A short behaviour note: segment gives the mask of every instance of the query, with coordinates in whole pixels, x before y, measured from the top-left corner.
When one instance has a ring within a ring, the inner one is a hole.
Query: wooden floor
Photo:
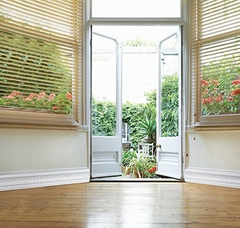
[[[82,227],[99,228],[103,227],[108,228],[121,227],[125,228],[132,227],[136,228],[175,227],[202,227],[206,228],[219,227],[240,227],[240,189],[229,188],[183,183],[115,183],[104,183],[97,182],[93,183],[61,186],[21,190],[0,192],[0,228],[7,228],[18,227],[25,228],[32,227],[36,228],[40,227],[59,228],[67,227],[72,228]]]

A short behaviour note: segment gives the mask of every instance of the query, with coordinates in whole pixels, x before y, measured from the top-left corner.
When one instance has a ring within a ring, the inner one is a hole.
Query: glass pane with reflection
[[[92,130],[93,136],[116,136],[116,56],[116,46],[115,42],[100,35],[93,35],[92,44]]]
[[[157,18],[171,18],[169,17],[177,18],[181,16],[181,0],[125,0],[92,0],[92,17],[121,17],[119,18],[127,17],[136,18],[140,17]]]
[[[160,110],[161,116],[160,120],[161,132],[161,137],[175,137],[179,135],[179,72],[179,61],[178,40],[181,38],[176,35],[162,43],[161,50],[161,76],[162,74],[161,81],[161,92],[160,96],[161,104],[161,112]]]

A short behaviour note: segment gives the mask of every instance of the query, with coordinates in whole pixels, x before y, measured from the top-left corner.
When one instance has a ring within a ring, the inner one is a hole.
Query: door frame
[[[160,166],[166,167],[160,170],[157,168],[156,174],[174,178],[179,180],[183,180],[183,169],[182,165],[183,161],[182,148],[182,134],[183,136],[182,127],[182,107],[184,104],[182,99],[183,93],[182,84],[183,76],[182,71],[183,67],[182,62],[182,26],[179,26],[178,31],[173,33],[165,38],[159,42],[158,64],[158,77],[157,102],[157,160],[157,164],[161,163]],[[179,37],[178,46],[178,105],[178,111],[179,115],[178,124],[178,128],[179,132],[178,136],[166,137],[162,137],[161,132],[162,127],[161,114],[161,110],[162,104],[161,100],[162,82],[162,77],[164,76],[162,73],[162,63],[161,58],[162,54],[161,47],[164,42],[170,39],[175,36]],[[180,169],[180,173],[173,172],[171,173],[164,169],[170,170],[178,168]],[[178,162],[176,163],[176,157],[172,157],[176,155],[176,151],[180,151],[177,158]],[[164,158],[160,160],[163,155]],[[166,145],[168,149],[166,151]],[[164,152],[162,149],[165,148]],[[175,146],[177,142],[177,146]]]
[[[121,44],[118,40],[114,38],[101,33],[93,32],[93,26],[90,27],[92,32],[91,37],[91,51],[93,46],[93,37],[94,35],[114,42],[116,46],[116,73],[115,71],[116,82],[115,86],[116,90],[115,95],[116,93],[116,135],[112,136],[93,136],[91,133],[92,158],[91,169],[91,173],[90,178],[108,177],[113,176],[118,176],[122,174],[119,169],[121,165],[122,147],[121,143],[122,141],[122,82],[122,57]],[[93,155],[95,151],[95,168],[103,170],[107,172],[93,173],[93,165],[94,157]],[[96,159],[97,153],[99,158],[100,155],[111,156],[111,163],[107,160],[103,161],[103,159]],[[91,87],[91,98],[93,92],[92,85]],[[91,73],[91,81],[93,75]],[[92,51],[91,56],[94,55]],[[101,152],[101,148],[103,149]],[[92,68],[92,61],[91,66]],[[91,108],[92,110],[92,103]],[[92,120],[92,114],[91,117]]]
[[[190,48],[189,41],[189,23],[188,25],[189,17],[189,0],[181,0],[181,18],[93,18],[91,10],[92,0],[87,0],[83,2],[84,12],[84,16],[83,20],[84,26],[83,37],[83,75],[82,79],[83,83],[83,94],[85,94],[85,98],[82,107],[85,107],[84,112],[83,119],[85,123],[89,126],[88,137],[88,165],[90,168],[90,177],[92,173],[92,131],[91,124],[92,124],[91,115],[92,112],[91,107],[91,50],[90,46],[91,42],[91,27],[95,25],[99,25],[106,26],[110,25],[123,26],[154,26],[158,25],[160,26],[173,25],[182,27],[182,72],[182,98],[181,103],[182,105],[181,110],[182,114],[181,119],[182,123],[182,127],[181,131],[182,135],[181,142],[182,164],[182,180],[184,180],[186,163],[186,128],[187,128],[186,124],[188,115],[190,95],[188,86],[190,81],[190,73],[189,52]]]

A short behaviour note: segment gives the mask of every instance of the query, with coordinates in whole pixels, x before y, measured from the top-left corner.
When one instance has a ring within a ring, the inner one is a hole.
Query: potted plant
[[[149,157],[145,154],[144,153],[140,154],[137,154],[136,152],[136,157],[133,157],[129,163],[126,169],[126,172],[129,172],[130,176],[136,178],[154,178],[156,175],[156,160],[154,157],[153,159]]]

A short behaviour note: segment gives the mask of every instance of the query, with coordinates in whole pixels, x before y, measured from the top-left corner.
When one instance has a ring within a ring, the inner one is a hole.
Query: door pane
[[[116,50],[116,44],[113,40],[103,37],[100,35],[93,34],[92,43],[92,130],[93,136],[116,136],[116,57],[117,59]]]
[[[135,18],[140,17],[161,18],[180,17],[180,10],[181,0],[125,0],[92,0],[92,17],[128,17]]]
[[[161,116],[160,120],[161,132],[161,137],[175,137],[179,135],[179,90],[178,86],[179,82],[179,64],[178,38],[177,34],[162,43],[160,51],[161,51],[161,92],[160,96],[161,104]]]

